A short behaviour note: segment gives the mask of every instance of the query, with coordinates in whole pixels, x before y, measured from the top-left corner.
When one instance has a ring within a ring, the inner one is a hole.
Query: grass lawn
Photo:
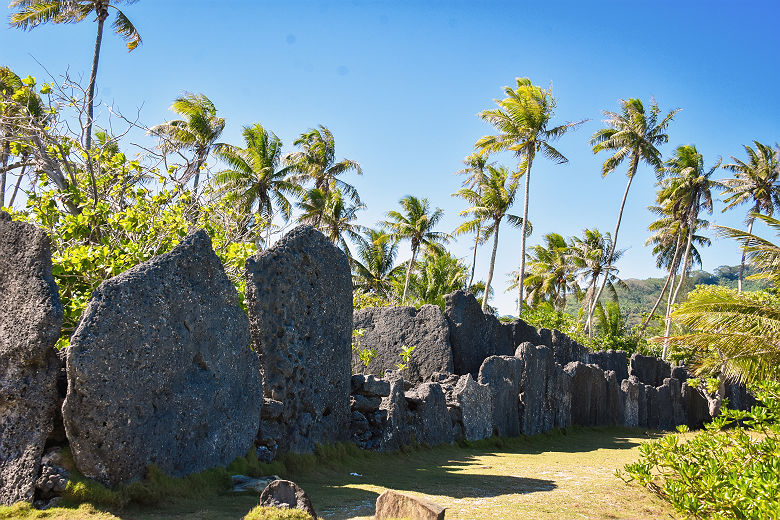
[[[644,489],[625,484],[613,475],[614,470],[638,459],[638,445],[650,437],[643,430],[620,428],[573,428],[565,434],[558,432],[526,438],[492,439],[463,447],[455,445],[384,455],[370,453],[312,469],[302,469],[283,476],[297,482],[309,495],[318,513],[325,519],[371,518],[375,501],[381,492],[389,488],[417,494],[446,507],[448,519],[556,519],[569,518],[606,519],[650,519],[674,517],[671,508]],[[78,509],[58,508],[45,512],[20,513],[19,518],[156,520],[171,519],[239,519],[258,503],[257,496],[222,496],[212,498],[181,500],[149,508],[129,507],[121,511],[100,511],[87,505]],[[0,519],[14,517],[4,515],[0,508]]]

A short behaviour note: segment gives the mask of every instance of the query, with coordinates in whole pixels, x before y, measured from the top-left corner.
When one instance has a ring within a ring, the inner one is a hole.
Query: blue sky
[[[565,166],[537,159],[531,178],[530,218],[536,230],[529,243],[538,243],[544,233],[579,234],[586,226],[612,231],[626,180],[624,167],[603,179],[599,171],[606,156],[592,154],[588,138],[601,127],[602,109],[617,110],[619,98],[654,96],[663,110],[683,108],[669,129],[670,143],[662,149],[666,157],[681,144],[695,144],[704,155],[707,168],[720,157],[743,156],[742,146],[755,139],[771,145],[780,140],[780,33],[775,25],[780,11],[777,2],[676,1],[533,2],[291,1],[285,2],[144,0],[122,7],[141,32],[145,43],[130,54],[116,35],[105,34],[98,78],[99,99],[133,115],[140,106],[142,121],[150,126],[173,117],[167,106],[183,91],[202,92],[211,98],[227,122],[224,141],[239,143],[241,126],[258,122],[278,134],[292,152],[291,142],[304,130],[323,123],[336,135],[337,155],[359,161],[366,174],[344,178],[356,185],[367,207],[359,221],[372,226],[407,193],[427,198],[445,210],[444,231],[456,228],[463,204],[449,195],[459,189],[461,179],[454,175],[477,139],[492,130],[475,115],[489,107],[517,77],[529,77],[535,84],[554,87],[558,121],[591,120],[555,144],[570,160]],[[46,76],[40,65],[56,76],[67,70],[88,77],[96,24],[85,21],[77,25],[42,26],[26,33],[4,26],[0,30],[0,60],[21,75]],[[650,250],[643,245],[653,216],[645,208],[655,200],[654,174],[642,166],[631,190],[617,247],[628,249],[620,264],[621,277],[658,276]],[[495,279],[496,303],[501,313],[513,312],[515,296],[504,292],[508,273],[519,265],[519,230],[507,229],[501,233]],[[739,262],[739,252],[732,242],[713,239],[713,246],[702,252],[705,270]],[[711,222],[741,227],[747,208],[722,214],[720,202]],[[478,258],[477,277],[486,278],[490,249],[484,246]],[[459,257],[469,258],[470,239],[461,237],[451,248]],[[495,158],[512,168],[516,162],[510,155]]]

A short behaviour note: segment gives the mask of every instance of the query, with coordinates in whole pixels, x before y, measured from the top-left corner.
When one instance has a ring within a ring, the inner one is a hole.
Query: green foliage
[[[625,466],[625,473],[617,472],[627,482],[634,480],[673,505],[680,513],[694,518],[755,519],[780,518],[780,382],[765,382],[756,386],[754,392],[762,404],[747,412],[722,409],[722,415],[706,426],[705,430],[686,442],[677,435],[668,435],[660,439],[647,442],[640,447],[641,459],[637,462]]]
[[[354,310],[358,310],[371,307],[380,307],[393,305],[393,303],[385,297],[376,293],[357,290],[353,291],[353,306]]]
[[[399,355],[402,361],[401,363],[396,363],[397,370],[401,371],[405,371],[408,367],[408,365],[411,360],[413,351],[416,349],[416,346],[402,346]]]
[[[256,506],[243,517],[243,520],[311,520],[311,516],[306,512],[296,509],[285,509],[270,507]]]
[[[577,318],[565,312],[558,311],[548,302],[541,302],[540,304],[532,308],[526,310],[523,315],[522,319],[537,328],[547,328],[551,330],[558,330],[566,334],[572,339],[584,345],[588,344],[587,338],[584,334],[582,324]]]

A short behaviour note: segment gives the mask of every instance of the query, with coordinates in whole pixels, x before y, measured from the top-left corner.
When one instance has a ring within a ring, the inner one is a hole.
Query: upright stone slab
[[[575,361],[566,365],[565,370],[572,378],[571,385],[572,399],[571,408],[572,424],[584,426],[598,426],[607,424],[607,381],[603,371],[594,365],[589,365]]]
[[[712,419],[709,412],[709,402],[699,389],[690,385],[684,381],[681,392],[686,414],[688,426],[692,429],[699,429],[703,428],[704,424]]]
[[[57,401],[56,381],[59,368],[54,345],[60,334],[63,317],[63,309],[53,277],[49,239],[43,231],[25,223],[11,221],[8,213],[0,212],[0,353],[0,504],[7,505],[20,501],[32,501],[46,438],[52,429]]]
[[[551,374],[551,379],[548,383],[547,394],[547,398],[551,411],[553,419],[553,427],[558,428],[568,428],[571,424],[571,407],[572,399],[571,386],[572,380],[570,375],[565,371],[561,365],[555,363],[554,368]]]
[[[216,466],[222,466],[247,453],[258,433],[262,400],[262,383],[258,356],[250,347],[249,320],[238,304],[238,295],[211,246],[210,237],[202,230],[189,235],[169,253],[160,255],[102,283],[93,295],[72,338],[67,357],[68,392],[63,407],[64,423],[76,465],[82,473],[111,486],[142,478],[148,465],[154,464],[173,476],[183,476]]]
[[[493,434],[501,436],[518,436],[521,432],[520,427],[519,396],[523,367],[522,360],[512,356],[489,356],[480,366],[478,383],[489,386],[492,395],[493,407]]]
[[[465,440],[478,440],[487,438],[492,435],[493,405],[490,388],[485,385],[477,383],[469,373],[460,377],[453,391],[453,397],[461,411]]]
[[[605,350],[588,354],[588,363],[596,365],[606,372],[610,370],[615,372],[618,383],[629,377],[628,372],[628,361],[625,351]]]
[[[550,344],[544,343],[553,350],[556,362],[563,366],[573,361],[587,362],[588,349],[570,338],[565,334],[557,330],[552,330],[550,336]]]
[[[540,336],[536,328],[521,319],[515,319],[510,323],[503,325],[511,330],[512,340],[512,346],[516,347],[525,342],[528,342],[534,345],[541,345],[543,344]]]
[[[400,354],[403,347],[415,347],[405,370],[405,378],[415,384],[427,381],[434,372],[453,372],[453,362],[449,334],[449,327],[439,307],[435,305],[424,305],[418,310],[408,306],[368,308],[355,311],[353,315],[353,328],[365,331],[362,336],[355,338],[359,348],[375,348],[377,355],[366,368],[353,352],[352,366],[355,371],[363,371],[367,373],[382,374],[388,369],[393,370],[402,360]]]
[[[446,398],[441,386],[437,383],[424,383],[405,393],[408,409],[408,425],[412,434],[418,442],[433,446],[453,442],[452,424],[446,402]]]
[[[455,373],[461,375],[469,373],[476,377],[484,360],[488,357],[494,355],[513,355],[515,349],[513,343],[513,331],[511,327],[502,325],[495,316],[483,313],[480,305],[472,294],[462,291],[457,291],[445,296],[445,315],[450,328],[450,341],[452,348],[453,362]]]
[[[671,368],[669,363],[653,356],[645,356],[635,353],[630,357],[630,367],[629,374],[636,377],[644,384],[656,387],[661,386],[666,378],[670,378]]]
[[[317,230],[308,226],[297,226],[272,247],[248,259],[246,263],[248,308],[254,345],[260,355],[263,369],[265,396],[283,402],[285,406],[281,422],[288,427],[278,442],[280,451],[311,452],[317,443],[341,442],[348,439],[351,414],[349,398],[351,371],[352,299],[351,271],[346,255]]]
[[[381,440],[380,451],[394,451],[411,442],[411,436],[407,421],[408,411],[404,389],[406,384],[402,378],[395,378],[390,383],[390,391],[388,396],[382,399],[382,403],[379,409],[386,412],[387,418]]]
[[[556,366],[551,348],[543,346],[536,347],[527,341],[517,347],[515,355],[522,363],[523,368],[520,387],[520,398],[522,414],[520,418],[520,427],[522,434],[531,435],[551,430],[554,426],[553,412],[549,402],[548,388],[553,378],[553,371]]]
[[[640,406],[640,384],[630,379],[624,379],[621,383],[621,390],[623,399],[624,417],[624,425],[630,427],[636,427],[640,426],[639,416]]]
[[[620,384],[617,379],[616,373],[612,370],[604,371],[604,376],[606,380],[606,415],[605,422],[600,423],[606,425],[624,425],[625,420],[624,401],[624,397],[622,393]]]

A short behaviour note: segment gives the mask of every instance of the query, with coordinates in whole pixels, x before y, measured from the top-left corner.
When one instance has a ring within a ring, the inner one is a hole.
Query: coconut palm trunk
[[[25,164],[22,168],[13,190],[8,206],[11,207],[13,206],[15,199],[19,190],[22,179],[24,176],[26,168]]]
[[[406,302],[406,298],[411,274],[413,267],[415,263],[417,251],[419,246],[414,244],[412,246],[412,256],[406,273],[404,289],[402,297],[402,304]]]
[[[738,279],[738,292],[742,292],[743,286],[743,279],[745,262],[746,256],[746,252],[744,248],[743,249],[741,259],[739,272]],[[750,218],[748,222],[748,226],[747,233],[751,235],[755,218]]]
[[[649,314],[640,327],[639,334],[641,336],[654,315],[666,291],[670,284],[673,275],[672,274],[676,269],[680,251],[681,234],[678,234],[675,249],[675,253],[669,268],[669,272],[664,285],[656,301]]]
[[[468,284],[467,289],[472,286],[475,274],[475,270],[477,253],[481,230],[481,226],[478,227],[474,244],[474,251],[472,261],[471,271],[470,278]]]
[[[104,23],[108,15],[108,9],[104,6],[99,6],[96,10],[98,26],[93,58],[92,66],[88,88],[87,103],[87,124],[84,133],[84,139],[83,141],[85,149],[90,150],[92,140],[91,135],[93,123],[94,107],[94,96],[96,80],[102,41]]]
[[[499,230],[500,220],[495,222],[494,236],[494,240],[492,253],[488,276],[485,287],[485,291],[483,296],[482,309],[483,313],[486,311],[488,302],[491,284],[494,272],[494,268],[499,237]]]
[[[628,180],[621,203],[618,218],[613,235],[608,260],[610,266],[611,264],[617,242],[618,234],[628,194],[639,163],[639,152],[634,152],[628,176]],[[596,305],[605,287],[609,277],[609,268],[604,271],[604,277],[591,303],[586,324],[588,331],[589,339],[592,339],[592,320]]]
[[[524,293],[524,284],[526,257],[526,233],[528,218],[529,197],[530,179],[531,168],[534,157],[533,149],[529,154],[527,160],[525,185],[524,188],[524,198],[523,219],[521,227],[521,258],[518,285],[518,319],[522,316]]]
[[[665,322],[664,346],[662,353],[662,359],[666,360],[669,346],[669,338],[671,330],[671,309],[674,304],[675,303],[681,287],[686,278],[686,277],[693,234],[693,226],[689,226],[689,231],[684,256],[683,254],[682,266],[679,279],[676,287],[674,291],[670,291],[666,313]]]

